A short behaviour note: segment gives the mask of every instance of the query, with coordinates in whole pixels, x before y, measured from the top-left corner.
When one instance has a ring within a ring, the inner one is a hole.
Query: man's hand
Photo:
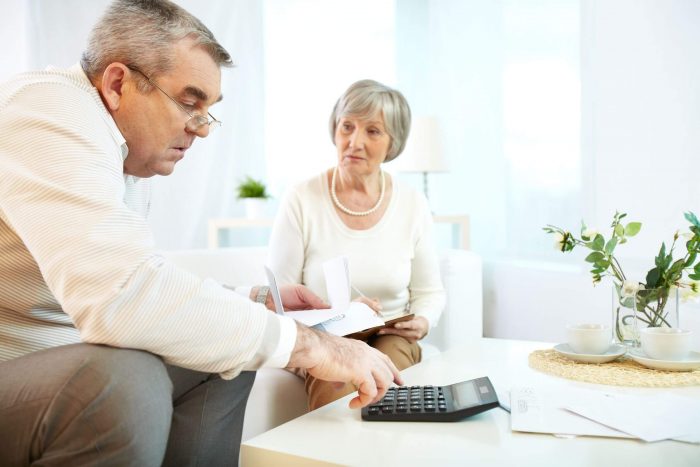
[[[394,326],[382,328],[378,333],[380,335],[386,335],[391,334],[401,336],[412,342],[414,342],[421,339],[427,335],[429,328],[429,323],[426,318],[419,316],[415,316],[413,319],[405,321],[397,322]]]
[[[403,383],[398,371],[388,356],[358,340],[343,338],[314,330],[297,323],[298,334],[296,344],[288,365],[290,367],[306,368],[308,373],[322,380],[342,382],[350,382],[358,388],[358,396],[352,399],[349,404],[349,408],[358,408],[368,405],[381,399],[393,382],[399,385]]]
[[[291,311],[313,309],[325,309],[330,308],[330,305],[325,302],[306,287],[302,285],[284,285],[279,288],[283,306],[287,310]],[[271,309],[274,309],[274,303]]]
[[[284,285],[279,288],[282,301],[285,310],[294,311],[312,309],[326,309],[331,307],[329,305],[303,285]],[[272,297],[272,292],[269,290],[265,303],[266,308],[272,311],[277,311]],[[255,301],[260,288],[256,286],[251,289],[250,299]]]

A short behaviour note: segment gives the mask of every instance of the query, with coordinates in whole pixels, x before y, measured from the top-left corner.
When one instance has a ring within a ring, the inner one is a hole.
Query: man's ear
[[[115,111],[119,109],[125,83],[130,71],[125,65],[115,62],[107,66],[102,75],[102,79],[99,88],[100,92],[105,103],[110,111]]]

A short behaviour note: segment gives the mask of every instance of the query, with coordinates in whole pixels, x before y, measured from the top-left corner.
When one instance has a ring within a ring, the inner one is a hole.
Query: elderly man
[[[115,0],[93,30],[81,63],[73,68],[23,74],[0,86],[0,347],[0,465],[229,465],[237,463],[245,403],[258,367],[302,367],[317,378],[355,384],[359,394],[349,405],[355,409],[380,398],[392,382],[401,382],[397,370],[385,356],[361,342],[324,335],[268,311],[261,303],[268,302],[266,286],[241,289],[252,299],[178,269],[156,254],[144,219],[149,176],[170,174],[197,137],[206,137],[219,123],[208,110],[220,100],[220,67],[231,65],[230,56],[201,22],[181,8],[165,0]],[[300,285],[282,289],[284,301],[293,308],[322,307],[320,300]]]

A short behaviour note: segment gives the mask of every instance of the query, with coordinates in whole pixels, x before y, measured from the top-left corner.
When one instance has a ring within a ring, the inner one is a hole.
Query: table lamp
[[[409,136],[404,151],[396,160],[396,170],[400,172],[417,172],[423,174],[423,182],[424,194],[428,199],[428,173],[447,172],[448,168],[443,153],[438,123],[436,119],[431,117],[418,117],[413,119]]]

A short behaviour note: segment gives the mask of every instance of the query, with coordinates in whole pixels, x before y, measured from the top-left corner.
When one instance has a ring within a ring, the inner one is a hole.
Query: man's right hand
[[[361,341],[339,337],[322,332],[317,331],[297,323],[298,334],[296,344],[288,365],[290,367],[306,368],[308,373],[322,380],[353,383],[358,389],[358,396],[350,401],[349,407],[354,409],[368,405],[381,399],[392,383],[403,384],[399,372],[389,357]]]

